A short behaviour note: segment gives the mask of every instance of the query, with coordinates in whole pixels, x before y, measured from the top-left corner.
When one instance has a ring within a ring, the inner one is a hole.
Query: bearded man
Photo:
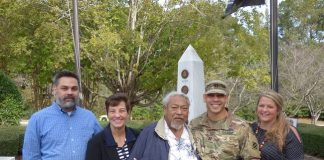
[[[33,114],[30,119],[27,126],[24,138],[23,151],[23,160],[38,160],[40,159],[45,160],[80,160],[85,159],[85,154],[88,140],[102,129],[94,114],[90,111],[78,106],[79,102],[79,78],[75,73],[65,70],[64,70],[57,73],[53,78],[53,92],[55,100],[51,105]]]
[[[131,154],[129,160],[138,160],[142,159],[153,160],[176,160],[180,159],[189,160],[197,160],[198,158],[193,145],[192,144],[193,139],[191,134],[186,124],[188,118],[190,102],[188,98],[185,94],[176,92],[171,92],[163,98],[164,116],[157,122],[153,123],[149,126],[145,127],[139,136],[134,146]]]

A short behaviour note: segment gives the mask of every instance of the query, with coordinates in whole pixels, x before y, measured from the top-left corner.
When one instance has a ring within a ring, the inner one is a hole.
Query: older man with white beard
[[[64,70],[57,73],[53,78],[53,91],[55,99],[51,106],[45,108],[33,114],[30,119],[24,136],[23,153],[23,160],[40,160],[38,159],[46,160],[81,160],[85,159],[85,154],[87,146],[87,143],[90,138],[101,130],[101,126],[96,119],[95,115],[90,111],[78,106],[79,100],[79,78],[75,73]]]
[[[131,154],[129,159],[132,160],[181,160],[179,159],[188,160],[197,160],[198,158],[193,145],[192,144],[192,137],[190,133],[186,124],[188,118],[190,102],[188,98],[185,94],[176,92],[171,92],[167,94],[163,100],[164,116],[157,122],[153,123],[149,126],[145,127],[139,136],[134,146]]]

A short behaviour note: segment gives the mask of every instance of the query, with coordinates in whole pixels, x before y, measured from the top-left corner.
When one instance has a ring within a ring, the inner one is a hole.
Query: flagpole
[[[80,52],[79,35],[79,29],[78,12],[78,4],[77,0],[72,0],[73,4],[73,32],[74,46],[74,50],[75,66],[76,72],[78,76],[79,80],[79,85],[80,97],[81,101],[83,99],[82,92],[81,78],[80,63]]]
[[[277,0],[270,0],[270,48],[271,66],[271,89],[272,89],[277,92],[278,92],[278,64],[277,66],[278,58],[278,36],[277,17]]]

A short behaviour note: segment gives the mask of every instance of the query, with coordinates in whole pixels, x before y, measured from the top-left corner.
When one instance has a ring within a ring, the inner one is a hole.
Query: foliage
[[[0,126],[0,156],[12,156],[17,154],[18,150],[22,150],[24,131],[25,131],[25,127],[17,126]]]
[[[229,17],[223,20],[220,18],[224,10],[222,4],[218,3],[214,3],[210,4],[206,2],[201,2],[203,3],[191,4],[197,6],[200,12],[196,13],[197,19],[186,20],[195,22],[197,29],[192,31],[194,35],[199,35],[194,41],[194,46],[204,62],[205,66],[205,77],[206,81],[216,79],[220,79],[226,81],[229,87],[229,102],[228,107],[231,111],[235,112],[246,106],[250,106],[255,101],[254,97],[259,91],[262,86],[269,84],[270,78],[267,71],[269,65],[267,65],[268,61],[267,53],[268,49],[268,34],[266,25],[262,21],[263,15],[255,11],[251,12],[240,12],[239,17]],[[204,15],[199,15],[199,13]]]
[[[132,120],[128,122],[127,125],[127,126],[132,128],[138,131],[139,131],[145,127],[146,126],[152,123],[153,122],[155,121],[143,120],[136,120],[134,121]]]
[[[22,100],[22,98],[18,89],[14,82],[6,75],[0,70],[0,99],[1,101],[5,99],[7,96],[11,96],[12,98],[17,100],[20,101]]]
[[[0,103],[0,120],[1,124],[0,125],[18,125],[22,116],[23,116],[22,102],[20,100],[20,102],[16,100],[9,96],[8,96],[1,102]]]
[[[304,152],[310,155],[317,156],[315,157],[320,157],[324,158],[324,150],[323,146],[324,142],[324,134],[323,136],[324,131],[324,127],[312,125],[302,124],[298,124],[297,128],[302,138],[304,146]]]
[[[225,19],[220,19],[224,12],[225,3],[221,1],[167,1],[162,5],[154,0],[139,1],[135,0],[102,0],[96,1],[79,1],[79,9],[82,85],[84,98],[83,103],[85,107],[95,110],[95,106],[100,106],[100,97],[106,97],[109,93],[126,92],[130,97],[132,106],[154,106],[164,92],[176,87],[177,61],[187,46],[191,44],[204,62],[205,80],[220,79],[227,81],[230,87],[230,100],[228,106],[232,111],[237,112],[254,103],[256,95],[260,89],[269,88],[270,81],[269,70],[269,24],[267,15],[263,15],[255,10],[249,11],[240,10],[235,17],[230,16]],[[27,100],[32,112],[39,109],[51,100],[50,78],[55,71],[62,68],[73,70],[74,64],[72,30],[72,1],[10,1],[0,1],[0,69],[13,75],[25,77],[28,91],[23,93],[32,97]],[[287,0],[280,3],[279,14],[280,37],[279,46],[284,46],[288,44],[296,44],[303,48],[311,48],[315,46],[323,46],[323,5],[320,0]],[[294,93],[294,99],[303,99],[304,90],[296,89],[284,89],[285,85],[289,87],[292,82],[287,79],[280,77],[280,86],[285,96],[289,98],[286,93]],[[312,92],[314,99],[322,99],[319,94]],[[302,106],[295,102],[287,105],[293,107]],[[302,53],[308,56],[315,54],[314,50],[310,49],[310,53]],[[323,103],[312,101],[308,107]],[[323,56],[318,58],[316,63],[320,64]],[[295,73],[304,72],[299,67]],[[284,72],[282,67],[278,73]]]
[[[84,4],[85,8],[81,14],[82,24],[85,35],[82,40],[85,47],[85,59],[91,62],[91,67],[95,69],[99,78],[100,82],[104,84],[111,92],[124,92],[129,95],[132,106],[135,105],[147,106],[155,102],[162,92],[162,87],[166,87],[169,82],[174,80],[171,78],[176,64],[174,60],[170,60],[170,51],[166,50],[168,42],[163,46],[158,46],[160,38],[164,33],[165,23],[168,23],[170,17],[164,15],[162,8],[157,3],[150,1],[144,1],[136,6],[128,6],[134,1],[130,1],[129,4],[117,3],[114,1],[108,1],[105,3],[98,3],[92,6]],[[136,24],[134,29],[130,21]],[[130,16],[134,14],[136,18]]]
[[[0,126],[0,156],[12,156],[17,154],[17,151],[22,149],[24,133],[25,131],[25,127],[23,126]],[[151,121],[140,121],[132,120],[127,123],[127,126],[139,131],[144,127],[153,122]],[[107,123],[107,122],[100,121],[100,123],[103,128],[106,127]]]
[[[297,127],[298,130],[302,138],[304,145],[304,152],[307,154],[315,156],[324,158],[323,152],[324,153],[322,145],[324,142],[324,138],[322,133],[324,132],[324,128],[318,126],[306,124],[301,124],[299,123]],[[25,127],[9,126],[0,126],[0,156],[12,156],[16,154],[18,150],[22,148],[23,139]],[[145,126],[152,122],[153,121],[133,121],[133,120],[128,122],[127,126],[131,127],[137,130],[139,130]],[[105,127],[107,124],[107,122],[102,122],[102,127]],[[134,107],[137,108],[139,107]]]
[[[301,107],[299,111],[297,112],[295,116],[291,116],[289,117],[300,118],[306,118],[310,117],[309,111],[307,107]],[[293,111],[294,113],[294,108],[295,108],[297,107],[288,106],[286,105],[284,110],[285,110],[286,115],[292,115]]]
[[[255,106],[251,107],[246,106],[242,108],[239,111],[235,112],[235,116],[236,115],[246,120],[251,122],[254,121],[255,121],[256,114],[255,111]]]
[[[69,68],[69,66],[73,66],[73,63],[67,63],[73,60],[71,34],[69,27],[69,17],[64,17],[64,3],[57,1],[46,2],[44,1],[13,1],[2,1],[0,4],[3,14],[2,13],[3,22],[0,26],[0,31],[6,33],[5,39],[5,43],[0,53],[0,55],[11,55],[9,56],[4,56],[9,59],[15,59],[15,61],[8,61],[4,67],[9,69],[12,73],[18,73],[27,78],[27,84],[32,90],[32,103],[35,111],[37,110],[46,104],[50,101],[49,97],[51,94],[49,82],[51,77],[56,70],[61,68]]]
[[[22,99],[21,95],[17,87],[13,81],[7,77],[4,73],[0,71],[0,125],[15,125],[19,124],[20,118],[23,116]]]
[[[143,120],[149,117],[150,116],[149,111],[147,108],[141,107],[134,107],[131,114],[132,120]]]
[[[280,21],[279,23],[281,36],[284,41],[295,40],[302,41],[300,42],[306,43],[323,42],[324,36],[323,32],[324,28],[324,22],[323,18],[324,18],[323,12],[324,8],[323,1],[321,0],[309,0],[305,1],[301,0],[285,0],[280,4],[279,9],[279,13]]]
[[[323,103],[323,94],[322,92],[324,84],[323,78],[324,74],[323,59],[323,51],[324,29],[323,12],[324,6],[322,0],[311,0],[307,1],[297,0],[286,0],[281,3],[279,7],[279,14],[280,20],[279,25],[279,29],[281,44],[279,56],[279,80],[281,93],[285,96],[289,107],[288,110],[291,116],[295,116],[302,107],[307,107],[314,123],[316,122],[324,108]]]
[[[162,117],[163,113],[163,106],[159,104],[158,104],[151,107],[134,107],[132,112],[131,114],[132,120],[153,121],[159,120]]]

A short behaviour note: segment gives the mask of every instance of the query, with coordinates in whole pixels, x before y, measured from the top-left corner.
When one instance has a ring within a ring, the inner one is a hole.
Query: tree
[[[321,95],[321,89],[324,85],[323,80],[324,75],[323,56],[322,54],[323,46],[319,45],[311,46],[293,45],[291,43],[286,45],[281,48],[282,55],[280,63],[280,72],[279,76],[280,80],[281,93],[286,97],[287,106],[294,110],[288,115],[292,116],[296,115],[300,108],[307,105],[313,118],[318,117],[323,109],[323,107],[318,103],[322,100]]]
[[[176,66],[177,60],[181,52],[177,51],[180,48],[174,47],[177,43],[172,44],[170,40],[174,31],[172,20],[174,13],[168,13],[164,12],[162,7],[156,2],[150,1],[138,1],[132,0],[127,4],[114,1],[109,1],[97,4],[87,8],[82,15],[85,21],[80,23],[93,25],[84,25],[85,36],[82,42],[85,46],[85,58],[91,62],[91,67],[98,71],[98,76],[103,84],[112,92],[126,92],[130,98],[132,106],[137,104],[141,106],[147,106],[155,102],[163,91],[163,89],[168,88],[169,84],[175,81]],[[93,14],[89,14],[94,10],[97,10]]]
[[[290,40],[296,40],[307,43],[311,41],[316,42],[323,42],[324,36],[323,32],[324,28],[324,16],[323,12],[324,8],[323,0],[306,0],[308,1],[300,0],[286,0],[280,3],[279,10],[279,15],[280,19],[279,24],[279,32],[281,35],[280,37],[287,42]]]
[[[323,102],[323,98],[324,96],[322,91],[323,87],[322,88],[321,86],[320,91],[316,92],[313,94],[308,95],[305,99],[307,106],[311,115],[311,122],[312,124],[316,124],[316,123],[319,118],[321,114],[324,110]]]
[[[64,3],[57,1],[53,1],[49,2],[45,1],[32,1],[24,2],[20,1],[10,2],[2,2],[1,5],[3,8],[3,18],[5,21],[1,27],[3,32],[7,33],[5,43],[0,55],[10,55],[8,56],[2,56],[11,59],[15,59],[15,61],[8,61],[4,67],[13,73],[18,73],[27,79],[28,85],[32,90],[33,97],[31,103],[35,110],[41,109],[45,105],[49,103],[51,95],[51,77],[56,70],[63,68],[73,68],[73,59],[71,33],[69,29],[69,17],[64,15],[67,14]]]
[[[245,108],[250,108],[256,99],[255,97],[262,87],[270,83],[270,77],[268,73],[269,67],[268,63],[269,57],[267,56],[268,48],[268,31],[266,25],[262,20],[263,15],[255,11],[251,12],[239,12],[239,16],[237,18],[229,17],[224,20],[220,21],[221,14],[216,14],[223,12],[220,4],[217,3],[212,5],[204,5],[200,4],[198,8],[204,13],[203,22],[196,22],[203,25],[199,25],[196,32],[199,36],[199,37],[195,44],[197,52],[203,54],[202,58],[205,64],[206,80],[215,79],[221,79],[226,81],[229,86],[229,100],[227,106],[234,113]],[[203,7],[209,7],[207,11],[215,11],[213,12],[204,12]],[[200,31],[206,31],[201,33]]]
[[[104,97],[111,92],[125,92],[130,96],[132,105],[143,106],[150,106],[157,101],[162,93],[175,88],[177,62],[188,45],[192,44],[204,61],[206,79],[227,79],[234,84],[231,96],[234,101],[228,106],[234,106],[233,110],[237,110],[248,105],[253,101],[248,96],[270,81],[268,73],[267,53],[268,47],[268,33],[267,26],[262,20],[262,15],[256,11],[250,12],[239,11],[236,17],[229,17],[224,20],[221,19],[225,6],[224,2],[204,1],[169,1],[162,6],[156,0],[132,0],[128,1],[112,0],[101,0],[99,1],[80,1],[79,5],[81,61],[82,81],[85,106],[91,108],[96,105],[100,96]],[[0,18],[4,19],[6,23],[1,23],[1,35],[6,41],[0,42],[5,44],[0,47],[0,58],[7,61],[3,66],[13,73],[20,73],[27,77],[34,94],[33,105],[38,107],[50,101],[42,96],[50,94],[49,82],[53,72],[59,68],[73,68],[73,56],[72,47],[70,2],[56,1],[34,1],[22,2],[18,1],[14,3],[3,3],[4,13]],[[11,57],[17,59],[18,63],[10,62]],[[6,34],[9,28],[13,29],[10,34]],[[6,51],[11,54],[6,55]]]

